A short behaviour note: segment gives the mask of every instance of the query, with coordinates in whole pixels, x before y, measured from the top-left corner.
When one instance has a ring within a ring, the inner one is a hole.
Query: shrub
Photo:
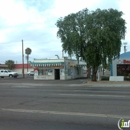
[[[101,80],[109,80],[109,77],[107,76],[103,76],[102,75]]]
[[[124,80],[130,80],[130,76],[124,76]]]

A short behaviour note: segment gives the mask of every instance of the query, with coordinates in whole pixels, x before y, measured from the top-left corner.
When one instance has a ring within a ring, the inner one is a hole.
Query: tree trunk
[[[89,79],[91,75],[91,69],[89,65],[87,65],[87,78]]]
[[[88,69],[87,78],[90,78],[91,74],[91,68],[89,67]]]
[[[92,81],[97,81],[97,76],[96,76],[98,68],[99,67],[93,67],[92,76]]]

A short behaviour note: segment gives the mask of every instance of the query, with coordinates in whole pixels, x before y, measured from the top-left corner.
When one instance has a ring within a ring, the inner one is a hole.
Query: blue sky
[[[94,10],[98,8],[105,9],[112,8],[117,9],[121,11],[123,11],[124,15],[123,17],[126,21],[127,31],[125,40],[121,42],[127,42],[127,51],[129,51],[130,49],[130,30],[129,7],[128,0],[0,0],[0,48],[1,52],[0,59],[0,63],[4,63],[5,61],[10,59],[15,61],[15,63],[22,63],[22,48],[21,50],[22,45],[21,41],[24,40],[24,50],[28,47],[32,49],[32,52],[30,56],[30,60],[33,61],[34,58],[56,58],[55,54],[60,56],[58,57],[62,57],[62,49],[60,39],[58,39],[56,34],[57,32],[57,28],[55,25],[56,21],[61,17],[63,17],[71,13],[77,12],[82,9],[87,8],[90,10]],[[123,52],[123,47],[122,45],[121,52]]]

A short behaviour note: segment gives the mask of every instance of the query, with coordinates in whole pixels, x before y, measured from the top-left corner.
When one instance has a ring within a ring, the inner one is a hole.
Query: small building
[[[31,64],[24,64],[24,67],[23,64],[14,64],[14,68],[12,69],[13,71],[19,73],[17,74],[22,74],[23,70],[23,66],[24,68],[24,73],[27,74],[27,69],[29,73],[29,71],[33,71],[35,69],[31,66],[29,65]],[[8,69],[8,65],[2,64],[0,64],[0,69]]]
[[[8,67],[8,65],[2,64],[0,64],[0,69],[7,69]]]
[[[84,61],[79,61],[79,64],[77,60],[70,59],[66,58],[61,58],[63,59],[34,59],[34,61],[32,62],[30,62],[30,66],[32,66],[33,67],[35,72],[34,76],[34,80],[63,80],[79,78],[83,77],[87,77],[86,64]]]
[[[34,70],[34,68],[32,66],[30,66],[30,64],[24,64],[24,66],[23,66],[23,64],[15,64],[14,67],[13,71],[17,72],[18,74],[22,74],[23,71],[23,67],[24,67],[24,73],[27,74],[27,70],[30,71]],[[28,68],[28,69],[27,69]]]
[[[126,52],[122,54],[119,56],[120,57],[113,60],[110,68],[111,76],[128,76],[130,73],[130,52]]]

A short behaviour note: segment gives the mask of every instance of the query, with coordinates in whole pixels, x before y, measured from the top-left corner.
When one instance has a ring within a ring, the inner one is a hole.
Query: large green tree
[[[30,48],[26,48],[25,51],[27,63],[27,71],[28,73],[28,68],[29,56],[31,54],[32,50]]]
[[[12,60],[8,60],[4,62],[6,63],[4,64],[8,65],[8,69],[12,70],[14,67],[14,61]]]
[[[94,11],[89,11],[87,8],[76,13],[70,14],[69,15],[59,19],[56,24],[58,28],[57,36],[61,39],[62,45],[64,51],[71,55],[75,54],[77,58],[81,57],[86,61],[88,68],[92,66],[92,80],[96,82],[96,75],[98,68],[98,66],[102,64],[104,66],[106,65],[108,61],[110,62],[114,57],[119,56],[120,52],[121,44],[121,39],[125,39],[125,33],[126,29],[125,25],[125,21],[122,17],[123,13],[122,12],[115,9],[106,9],[104,10],[98,9]]]

